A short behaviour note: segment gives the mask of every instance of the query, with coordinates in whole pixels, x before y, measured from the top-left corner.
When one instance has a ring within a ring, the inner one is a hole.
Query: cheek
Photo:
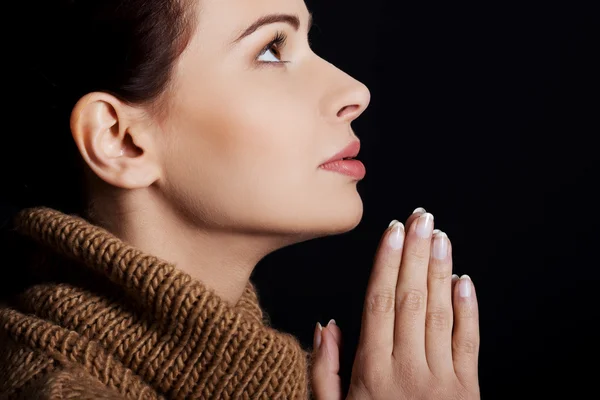
[[[247,175],[255,172],[263,175],[296,174],[316,169],[315,161],[317,157],[316,138],[315,116],[309,113],[306,102],[302,102],[289,96],[285,97],[276,93],[264,91],[258,95],[242,93],[232,97],[228,103],[211,113],[212,127],[207,133],[211,138],[213,150],[226,165]]]
[[[171,125],[165,169],[168,185],[167,190],[172,194],[179,193],[177,201],[197,203],[194,207],[209,207],[213,210],[221,208],[221,213],[240,205],[235,203],[243,200],[245,208],[255,205],[257,209],[276,199],[280,204],[290,201],[290,197],[298,198],[298,193],[309,193],[308,188],[318,171],[315,132],[311,118],[302,118],[302,113],[289,102],[257,102],[243,101],[239,97],[226,105],[215,101],[210,108],[178,113],[180,119]]]
[[[280,78],[280,71],[244,72],[226,73],[222,68],[199,75],[209,74],[212,78],[209,82],[203,79],[188,79],[179,94],[179,115],[184,124],[181,130],[185,136],[181,142],[182,151],[187,152],[195,148],[204,160],[211,160],[219,164],[221,169],[250,171],[277,168],[281,169],[300,168],[303,161],[309,167],[316,168],[315,161],[323,155],[318,155],[317,121],[319,120],[314,99],[306,98],[315,92],[300,79]]]
[[[324,140],[319,140],[318,118],[311,105],[315,104],[300,96],[298,92],[260,85],[263,89],[240,84],[231,84],[236,90],[223,90],[223,85],[195,96],[190,92],[187,98],[182,100],[172,115],[177,116],[169,126],[168,141],[165,169],[166,195],[185,207],[194,215],[203,215],[207,218],[243,219],[253,215],[263,220],[267,218],[280,218],[291,209],[302,209],[320,190],[318,164],[323,155],[318,146]]]

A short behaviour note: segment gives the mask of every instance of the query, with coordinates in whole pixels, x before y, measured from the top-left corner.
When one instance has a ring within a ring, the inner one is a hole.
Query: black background
[[[366,84],[372,95],[370,106],[352,125],[362,144],[360,157],[367,167],[367,177],[357,185],[365,206],[361,225],[347,234],[315,240],[280,250],[264,259],[253,275],[264,305],[276,327],[295,333],[306,346],[311,346],[316,320],[324,324],[334,317],[343,332],[342,376],[347,385],[358,339],[365,291],[375,251],[384,229],[393,218],[404,221],[415,207],[422,206],[435,215],[435,226],[447,232],[453,243],[455,272],[470,275],[476,286],[480,308],[481,345],[479,367],[482,398],[588,398],[598,396],[599,352],[600,236],[598,232],[598,174],[599,94],[596,83],[600,69],[592,60],[600,54],[597,32],[600,16],[589,3],[563,2],[422,2],[315,0],[306,2],[316,21],[309,37],[315,52]]]
[[[597,32],[600,16],[592,7],[592,2],[489,2],[399,2],[388,0],[311,0],[306,3],[316,19],[310,37],[315,52],[369,86],[372,96],[369,108],[351,125],[362,143],[360,158],[367,167],[367,177],[357,185],[364,204],[364,216],[358,228],[346,234],[302,243],[271,254],[261,262],[253,275],[263,304],[275,327],[295,334],[307,348],[311,347],[315,323],[335,318],[343,333],[342,378],[347,385],[358,339],[364,296],[376,247],[385,228],[393,218],[403,221],[419,205],[434,214],[436,226],[448,233],[453,244],[455,273],[470,275],[476,285],[481,319],[480,385],[483,398],[597,398],[599,350],[598,313],[600,292],[597,175],[599,121],[597,80],[600,69],[593,61],[600,49]],[[18,156],[27,149],[4,149],[4,154]]]

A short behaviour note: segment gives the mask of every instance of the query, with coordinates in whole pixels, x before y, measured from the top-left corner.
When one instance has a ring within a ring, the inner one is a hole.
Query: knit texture
[[[250,280],[241,299],[233,308],[202,283],[167,262],[134,248],[103,229],[77,216],[69,215],[47,208],[22,210],[15,220],[15,230],[35,246],[22,257],[32,256],[23,266],[30,280],[6,305],[0,306],[0,398],[55,399],[305,399],[310,396],[307,370],[311,356],[292,335],[272,329],[260,306],[255,288]]]

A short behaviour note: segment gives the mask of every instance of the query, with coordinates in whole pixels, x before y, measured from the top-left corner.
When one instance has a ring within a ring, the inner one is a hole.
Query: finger
[[[369,354],[373,352],[379,352],[390,354],[393,346],[395,310],[395,300],[396,284],[402,256],[402,249],[404,241],[404,225],[394,219],[383,236],[377,251],[366,293],[359,345]]]
[[[427,298],[427,277],[430,255],[431,239],[433,228],[433,214],[425,213],[418,217],[411,225],[406,237],[396,291],[396,298],[397,306],[394,335],[394,344],[393,355],[401,354],[417,361],[426,363],[425,350],[425,313]]]
[[[439,232],[434,235],[428,273],[428,289],[425,331],[425,346],[427,361],[430,369],[435,376],[441,376],[445,373],[453,371],[452,344],[453,311],[452,302],[452,259],[450,242],[445,232]]]
[[[454,293],[454,290],[455,286],[459,279],[459,276],[456,274],[452,274],[452,286],[451,293]]]
[[[426,211],[425,209],[421,207],[417,207],[413,212],[408,218],[404,225],[405,225],[405,231],[408,232],[413,222],[417,219],[423,214],[427,212]]]
[[[454,293],[456,285],[459,279],[459,277],[457,274],[453,274],[452,277],[452,283],[451,290],[452,298],[454,297]],[[453,333],[454,331],[454,327],[455,323],[454,316],[454,300],[452,301],[453,313]]]
[[[315,331],[314,351],[311,372],[312,387],[316,400],[342,400],[342,394],[341,379],[339,376],[340,363],[339,362],[339,349],[336,342],[336,339],[330,330],[331,326],[323,328],[318,324]]]
[[[473,383],[478,381],[478,360],[480,340],[478,307],[474,285],[468,275],[463,275],[456,284],[453,295],[454,299],[454,325],[452,345],[454,365],[454,369],[457,376],[463,383]]]
[[[340,328],[337,325],[336,320],[332,319],[328,322],[327,327],[328,331],[332,334],[339,349],[341,350],[342,346],[342,337]]]

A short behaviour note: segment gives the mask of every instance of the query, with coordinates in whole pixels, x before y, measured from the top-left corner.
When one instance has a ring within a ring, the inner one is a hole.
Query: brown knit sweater
[[[21,251],[20,260],[28,260],[15,267],[5,262],[3,268],[20,268],[28,279],[6,305],[0,305],[0,398],[45,399],[304,399],[310,397],[307,371],[311,356],[292,335],[270,328],[266,314],[261,310],[253,284],[248,282],[245,292],[235,307],[231,307],[210,289],[169,263],[135,249],[99,227],[77,217],[46,208],[26,209],[17,216],[15,226],[27,249]]]

